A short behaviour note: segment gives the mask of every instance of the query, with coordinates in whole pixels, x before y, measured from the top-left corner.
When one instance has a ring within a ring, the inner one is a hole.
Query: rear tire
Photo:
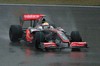
[[[9,35],[10,39],[12,42],[16,42],[20,41],[20,38],[22,38],[23,30],[22,32],[22,27],[19,25],[11,25],[10,29],[9,30]]]

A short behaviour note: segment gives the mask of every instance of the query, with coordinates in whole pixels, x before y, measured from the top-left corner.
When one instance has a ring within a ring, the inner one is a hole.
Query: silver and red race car
[[[87,48],[87,42],[83,42],[81,37],[78,31],[72,31],[70,35],[66,34],[66,32],[60,27],[58,27],[53,24],[49,24],[49,25],[48,29],[43,29],[44,26],[42,26],[42,22],[45,21],[44,17],[46,16],[43,14],[24,14],[24,15],[20,17],[20,25],[11,25],[9,31],[9,35],[11,42],[19,42],[20,40],[24,40],[32,44],[33,44],[33,46],[37,49],[47,50],[50,49],[58,49],[71,48],[73,50],[80,50],[82,48]],[[51,25],[53,28],[50,28]],[[39,28],[42,27],[42,29]]]

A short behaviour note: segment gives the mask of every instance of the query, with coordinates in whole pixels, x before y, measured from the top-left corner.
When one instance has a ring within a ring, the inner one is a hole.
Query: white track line
[[[87,6],[75,5],[50,5],[38,4],[0,4],[0,6],[43,6],[47,7],[45,6],[49,7],[48,6],[52,7],[56,6],[57,7],[83,7],[96,8],[100,8],[100,6]]]

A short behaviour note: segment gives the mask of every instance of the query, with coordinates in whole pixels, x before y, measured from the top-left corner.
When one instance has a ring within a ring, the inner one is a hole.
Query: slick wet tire
[[[40,31],[41,32],[36,32],[34,37],[33,41],[35,44],[35,48],[38,49],[39,49],[39,47],[42,41],[43,43],[45,41],[45,37],[44,33]]]
[[[16,42],[20,41],[20,38],[22,38],[23,30],[22,32],[22,27],[19,25],[11,25],[9,31],[9,35],[10,39],[12,42]]]
[[[82,42],[82,39],[79,32],[77,31],[72,31],[70,37],[71,35],[71,42]]]

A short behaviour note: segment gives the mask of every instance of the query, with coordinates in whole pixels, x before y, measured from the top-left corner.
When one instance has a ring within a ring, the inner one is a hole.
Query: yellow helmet
[[[41,25],[50,25],[48,24],[50,23],[46,22]]]

